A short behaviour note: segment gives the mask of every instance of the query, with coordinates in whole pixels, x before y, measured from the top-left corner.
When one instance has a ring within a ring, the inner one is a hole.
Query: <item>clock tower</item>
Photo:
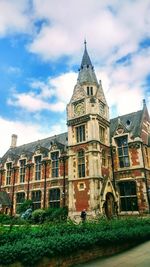
[[[112,174],[111,169],[110,154],[109,131],[109,110],[103,90],[101,81],[98,82],[94,69],[87,51],[86,42],[85,44],[84,52],[78,76],[77,82],[74,88],[73,94],[67,108],[68,141],[68,152],[69,156],[68,173],[68,179],[69,185],[68,189],[69,201],[69,214],[71,218],[77,218],[80,216],[81,210],[86,209],[88,216],[93,217],[106,211],[106,197],[107,193],[112,194],[111,211],[112,213],[114,208],[113,206],[116,200],[115,194],[111,180]]]

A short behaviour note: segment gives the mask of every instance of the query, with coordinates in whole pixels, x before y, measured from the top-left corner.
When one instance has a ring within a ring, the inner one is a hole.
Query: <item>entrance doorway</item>
[[[115,214],[115,204],[114,197],[112,193],[107,193],[106,196],[106,200],[104,205],[105,213],[107,217],[108,218],[112,218]]]

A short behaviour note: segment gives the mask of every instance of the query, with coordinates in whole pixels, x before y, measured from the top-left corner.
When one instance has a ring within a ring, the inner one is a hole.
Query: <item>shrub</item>
[[[46,214],[45,210],[41,209],[38,209],[32,212],[32,218],[31,218],[34,223],[43,223],[45,219]]]
[[[68,216],[68,208],[66,207],[62,207],[64,208],[47,208],[45,211],[46,213],[46,217],[45,217],[47,221],[57,222],[66,221]]]

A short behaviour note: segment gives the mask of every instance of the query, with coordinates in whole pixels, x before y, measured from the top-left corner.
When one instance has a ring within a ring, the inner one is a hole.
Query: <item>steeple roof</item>
[[[84,66],[88,67],[86,66],[91,66],[93,68],[90,58],[88,54],[86,45],[86,41],[84,41],[84,43],[85,47],[83,56],[81,64],[81,68],[83,68]]]
[[[82,59],[81,66],[79,70],[78,80],[79,84],[89,83],[90,84],[98,84],[98,83],[94,70],[94,68],[91,62],[90,58],[88,54],[86,44],[86,40],[84,43],[85,47],[84,52]]]

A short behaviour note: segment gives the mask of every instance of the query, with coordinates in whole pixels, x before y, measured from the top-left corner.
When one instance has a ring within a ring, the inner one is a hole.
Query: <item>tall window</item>
[[[104,143],[105,141],[105,128],[101,126],[99,126],[99,133],[100,141]]]
[[[116,139],[118,148],[118,152],[119,164],[120,168],[127,167],[131,166],[130,165],[129,161],[128,148],[128,143],[127,136],[124,136]]]
[[[121,211],[138,211],[137,197],[136,190],[136,183],[133,181],[124,181],[126,182],[121,182],[118,184],[120,193],[121,209]]]
[[[51,153],[52,167],[52,177],[55,178],[53,177],[58,177],[59,175],[59,152],[57,151],[58,152],[53,152]]]
[[[103,148],[102,153],[102,166],[106,166],[106,152]]]
[[[23,192],[18,192],[20,193],[16,193],[16,206],[18,209],[18,206],[22,204],[25,200],[25,193]]]
[[[26,164],[26,160],[20,160],[20,183],[24,183],[25,181],[25,176]]]
[[[77,143],[84,141],[85,141],[85,125],[81,125],[81,126],[76,127],[76,137]]]
[[[6,170],[7,168],[6,173],[6,185],[10,185],[11,181],[12,167],[12,163],[7,163],[6,166]]]
[[[33,209],[35,210],[36,209],[40,209],[41,207],[41,191],[39,190],[37,191],[32,191],[32,196],[31,197],[33,204]]]
[[[78,152],[78,176],[81,177],[85,177],[85,154],[83,150],[82,150]]]
[[[40,180],[41,178],[41,156],[37,156],[36,158],[35,156],[35,180]]]
[[[60,189],[58,188],[52,188],[54,189],[50,189],[49,192],[49,206],[52,208],[59,208],[60,206]]]
[[[93,95],[93,87],[89,87],[88,85],[87,90],[87,95]]]

